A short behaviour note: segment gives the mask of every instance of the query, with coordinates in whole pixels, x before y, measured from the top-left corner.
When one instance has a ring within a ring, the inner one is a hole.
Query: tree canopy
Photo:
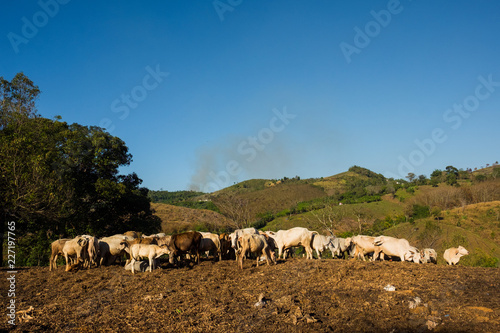
[[[0,190],[2,194],[0,204],[2,221],[15,221],[17,234],[21,248],[24,239],[41,243],[47,243],[54,239],[86,233],[99,236],[131,230],[154,232],[158,230],[161,222],[152,215],[146,188],[139,187],[142,181],[135,173],[127,175],[119,175],[118,168],[130,164],[132,157],[123,141],[119,138],[111,135],[101,128],[93,126],[89,127],[41,117],[36,112],[35,103],[40,90],[24,74],[18,73],[11,82],[0,77]],[[32,252],[20,249],[28,263]],[[44,255],[37,253],[38,259]],[[48,245],[45,250],[48,255]]]

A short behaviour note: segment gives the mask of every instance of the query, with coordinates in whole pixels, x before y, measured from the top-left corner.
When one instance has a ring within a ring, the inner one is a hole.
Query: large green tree
[[[160,221],[152,215],[146,189],[139,187],[142,181],[136,174],[118,175],[118,167],[130,164],[132,158],[124,142],[98,127],[90,127],[39,117],[34,104],[40,90],[21,72],[10,82],[0,77],[0,107],[0,181],[2,222],[15,221],[19,248],[17,252],[23,257],[17,260],[29,265],[45,261],[49,242],[62,236],[72,236],[85,233],[101,236],[133,229],[145,232],[153,232],[159,229]]]

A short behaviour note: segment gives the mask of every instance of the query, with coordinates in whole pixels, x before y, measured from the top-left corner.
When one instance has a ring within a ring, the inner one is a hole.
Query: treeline
[[[152,202],[159,203],[173,204],[181,201],[185,201],[193,198],[204,195],[206,193],[194,191],[174,191],[172,192],[160,190],[159,191],[149,190],[148,196]]]
[[[174,191],[172,192],[160,190],[161,191],[149,191],[148,195],[152,202],[158,203],[162,203],[185,207],[195,209],[205,209],[214,211],[220,213],[219,208],[210,200],[206,198],[202,199],[200,197],[206,194],[202,192],[192,191]]]
[[[5,232],[7,220],[15,223],[16,252],[16,265],[40,265],[48,262],[50,243],[56,239],[84,234],[100,236],[133,230],[151,233],[159,231],[161,221],[151,213],[147,189],[139,186],[143,181],[134,173],[127,175],[118,175],[118,167],[130,164],[132,157],[123,141],[98,127],[65,123],[58,117],[52,120],[41,117],[37,112],[35,103],[41,90],[23,73],[19,73],[9,82],[0,76],[0,190],[2,194],[0,199],[1,231]]]
[[[454,186],[460,186],[461,183],[468,182],[480,182],[488,180],[500,178],[500,168],[497,161],[487,170],[483,169],[478,171],[473,172],[470,168],[466,170],[458,169],[453,166],[447,166],[444,170],[438,169],[435,170],[431,173],[430,178],[424,175],[417,176],[413,173],[409,173],[406,177],[409,184],[416,185],[431,185],[436,187],[441,183],[445,183]]]

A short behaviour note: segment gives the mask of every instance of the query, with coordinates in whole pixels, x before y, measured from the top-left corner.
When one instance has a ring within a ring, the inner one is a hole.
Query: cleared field
[[[9,330],[16,332],[294,332],[425,332],[431,329],[437,332],[500,332],[500,269],[426,264],[422,265],[404,262],[368,262],[344,260],[317,260],[291,259],[273,266],[254,267],[254,261],[244,261],[244,270],[240,271],[234,261],[202,261],[201,265],[173,268],[166,264],[152,273],[141,273],[133,275],[118,265],[75,272],[64,272],[62,267],[52,273],[42,267],[19,269],[16,279],[16,309],[22,311],[33,307],[26,319],[14,327],[8,324],[5,316],[0,325],[0,331]],[[393,286],[395,291],[384,290],[387,285]]]

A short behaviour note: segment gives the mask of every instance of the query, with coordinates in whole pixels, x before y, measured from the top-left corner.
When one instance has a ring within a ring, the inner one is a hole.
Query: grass
[[[162,203],[151,203],[151,208],[154,210],[154,214],[162,219],[162,231],[168,234],[177,233],[189,230],[197,230],[202,231],[209,230],[222,232],[232,227],[232,221],[220,214],[210,210],[198,209],[194,209]]]
[[[275,214],[286,209],[292,208],[300,202],[307,201],[328,196],[325,192],[319,187],[303,182],[294,182],[286,183],[287,182],[272,186],[267,186],[260,190],[244,190],[236,194],[238,198],[244,202],[249,214],[256,222],[261,214],[270,213]]]
[[[331,217],[335,222],[333,230],[335,234],[346,232],[359,229],[359,224],[357,215],[361,212],[361,223],[363,229],[369,228],[376,219],[383,219],[387,216],[394,217],[403,214],[403,205],[392,201],[384,200],[377,202],[337,206],[331,206],[327,208],[300,214],[279,217],[268,223],[263,230],[271,230],[288,229],[294,227],[305,227],[326,234],[326,229],[324,225],[318,221],[318,217],[321,219]]]
[[[440,262],[444,263],[442,256],[445,249],[462,245],[471,253],[460,260],[460,265],[473,266],[498,266],[500,259],[500,224],[499,220],[500,210],[500,201],[494,201],[470,205],[442,212],[442,219],[427,218],[419,220],[414,223],[403,223],[384,231],[385,235],[408,239],[410,243],[419,248],[431,247],[437,250]]]

